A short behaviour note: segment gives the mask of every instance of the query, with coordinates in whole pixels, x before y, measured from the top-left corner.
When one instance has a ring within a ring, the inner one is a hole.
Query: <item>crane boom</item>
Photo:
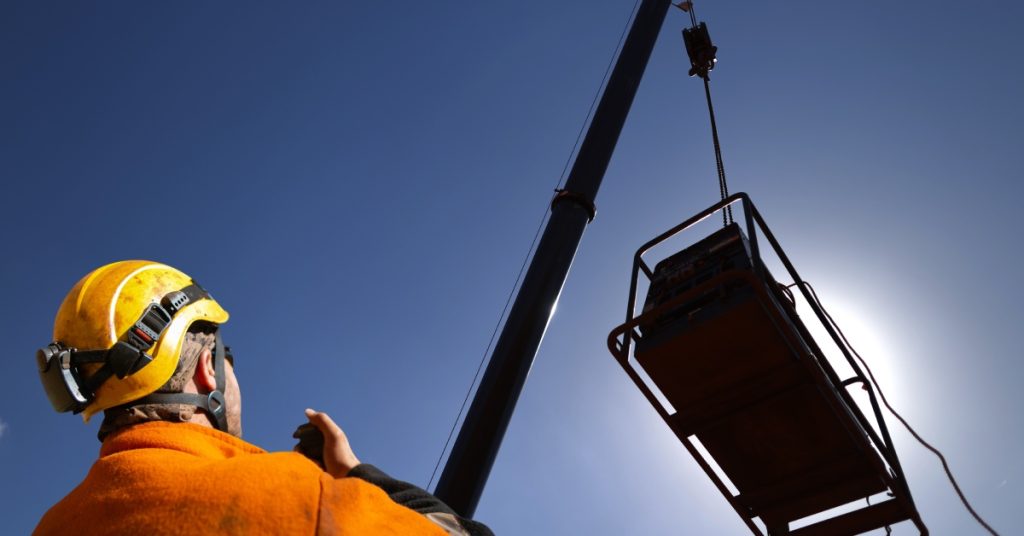
[[[594,201],[671,2],[667,0],[642,0],[574,163],[565,187],[552,201],[551,214],[530,265],[435,490],[435,494],[463,516],[471,517],[475,511],[514,409],[548,325],[585,229],[595,214]]]

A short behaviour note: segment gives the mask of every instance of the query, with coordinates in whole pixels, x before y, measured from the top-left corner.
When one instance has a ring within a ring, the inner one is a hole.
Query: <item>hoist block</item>
[[[717,47],[712,44],[705,22],[701,23],[693,28],[684,29],[682,33],[685,47],[691,63],[691,68],[688,73],[689,76],[699,76],[706,79],[709,72],[713,70],[717,60],[716,56]]]
[[[927,535],[911,497],[873,392],[869,391],[881,435],[867,419],[845,389],[852,383],[868,384],[856,365],[853,379],[841,380],[797,313],[793,296],[777,282],[760,259],[754,225],[756,219],[796,282],[801,280],[745,194],[736,194],[645,245],[637,252],[627,320],[608,337],[612,353],[755,534],[764,534],[754,521],[759,519],[768,534],[854,534],[911,519]],[[652,272],[641,258],[647,250],[717,210],[742,199],[749,233],[733,223],[658,263]],[[885,492],[892,496],[871,506],[856,503],[851,512],[830,516],[826,512]],[[640,316],[634,316],[640,270],[651,279]],[[794,521],[817,515],[807,526],[793,529]],[[633,366],[633,360],[651,381],[645,381]],[[814,300],[811,307],[817,314],[820,305]],[[721,475],[711,467],[711,460],[721,469]]]

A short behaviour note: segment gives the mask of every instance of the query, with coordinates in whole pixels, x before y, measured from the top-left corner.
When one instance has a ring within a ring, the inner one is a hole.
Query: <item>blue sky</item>
[[[345,429],[361,458],[407,480],[425,485],[634,2],[346,2],[262,3],[5,2],[0,7],[0,173],[4,186],[1,324],[9,355],[0,362],[0,518],[11,533],[28,533],[44,511],[81,480],[97,454],[96,425],[52,412],[35,377],[33,351],[50,340],[53,313],[74,281],[100,264],[127,258],[157,259],[183,269],[207,287],[233,315],[224,335],[236,352],[246,439],[272,450],[288,449],[306,406],[329,411]],[[712,83],[730,186],[750,193],[801,272],[868,355],[893,401],[925,437],[944,450],[974,506],[1004,535],[1024,531],[1019,383],[1024,374],[1017,340],[1024,315],[1019,269],[1024,67],[1017,23],[1024,14],[1019,2],[910,2],[882,5],[808,2],[697,3],[720,51]],[[597,201],[598,219],[589,227],[476,515],[502,534],[744,534],[743,525],[609,355],[604,338],[623,317],[632,253],[642,242],[717,200],[714,163],[700,82],[689,78],[679,31],[688,18],[676,10],[667,20]],[[980,534],[947,484],[939,463],[889,420],[921,512],[934,534]]]

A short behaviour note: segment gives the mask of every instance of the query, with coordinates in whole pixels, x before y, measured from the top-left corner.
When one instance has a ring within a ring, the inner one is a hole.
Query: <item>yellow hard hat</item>
[[[224,324],[230,316],[213,298],[187,275],[172,267],[151,261],[131,260],[112,263],[98,268],[81,279],[66,296],[55,318],[52,344],[36,353],[40,374],[51,401],[57,410],[81,412],[86,423],[97,412],[136,400],[156,391],[168,381],[176,369],[186,332],[195,321]]]

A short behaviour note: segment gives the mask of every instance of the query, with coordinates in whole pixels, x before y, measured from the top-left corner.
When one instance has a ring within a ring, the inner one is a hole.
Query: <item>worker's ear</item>
[[[216,378],[212,352],[208,348],[203,350],[198,357],[193,380],[200,393],[207,393],[213,391],[216,387]]]

